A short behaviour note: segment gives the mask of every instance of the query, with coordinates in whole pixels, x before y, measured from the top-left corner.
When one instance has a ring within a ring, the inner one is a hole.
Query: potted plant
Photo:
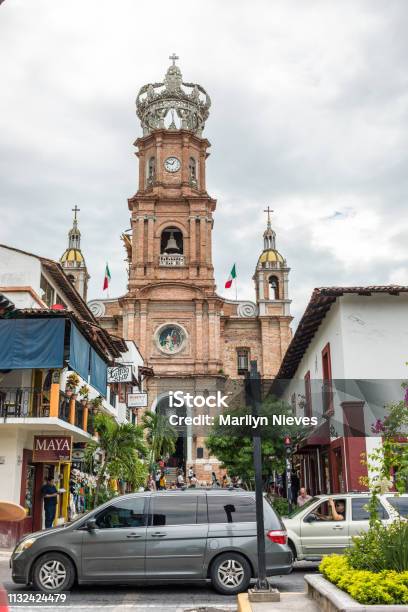
[[[91,409],[93,413],[97,413],[101,409],[103,400],[101,396],[97,396],[96,398],[92,399],[90,403],[91,405]]]
[[[89,396],[89,391],[90,391],[89,387],[85,384],[81,386],[79,390],[79,395],[81,399],[81,403],[84,407],[88,404]]]
[[[72,395],[76,396],[76,390],[80,382],[79,376],[74,372],[72,372],[67,378],[66,383],[66,387],[65,392],[68,397],[71,397]]]

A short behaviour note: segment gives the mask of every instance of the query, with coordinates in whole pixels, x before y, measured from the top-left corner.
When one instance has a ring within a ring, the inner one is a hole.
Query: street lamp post
[[[261,449],[261,437],[259,427],[256,427],[253,431],[253,451],[255,478],[256,511],[257,521],[257,542],[258,564],[258,576],[254,591],[270,591],[271,588],[266,576],[265,545],[264,513],[263,508],[262,458]],[[261,399],[260,375],[257,369],[257,360],[250,362],[250,370],[249,375],[246,380],[247,388],[247,403],[250,402],[252,416],[257,418],[259,410],[259,406]]]

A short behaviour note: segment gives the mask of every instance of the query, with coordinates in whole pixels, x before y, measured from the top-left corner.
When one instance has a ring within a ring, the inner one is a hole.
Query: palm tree
[[[146,411],[142,418],[143,427],[146,431],[146,438],[150,449],[149,467],[150,471],[155,463],[162,457],[170,455],[174,452],[176,446],[177,434],[176,429],[172,426],[164,415],[156,413],[150,411]]]
[[[134,486],[138,486],[136,475],[141,473],[141,464],[140,457],[146,456],[147,451],[143,438],[143,428],[130,423],[117,423],[115,419],[109,415],[103,413],[99,413],[95,416],[94,425],[95,430],[98,434],[98,440],[93,440],[88,443],[86,449],[86,459],[89,465],[96,451],[101,451],[103,458],[97,472],[97,484],[95,492],[94,507],[98,503],[101,486],[107,473],[116,478],[124,478]]]

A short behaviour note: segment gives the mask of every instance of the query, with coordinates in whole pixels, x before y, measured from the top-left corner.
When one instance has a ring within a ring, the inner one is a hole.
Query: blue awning
[[[90,384],[104,397],[106,397],[107,391],[107,365],[99,356],[93,348],[91,348],[90,371]]]
[[[0,319],[0,369],[56,368],[63,367],[65,319],[61,318],[56,319],[46,318],[36,319],[27,318],[23,319]]]
[[[77,372],[85,381],[88,381],[89,370],[90,366],[90,352],[91,348],[88,342],[73,323],[71,323],[70,342],[70,347],[69,362],[70,368]]]

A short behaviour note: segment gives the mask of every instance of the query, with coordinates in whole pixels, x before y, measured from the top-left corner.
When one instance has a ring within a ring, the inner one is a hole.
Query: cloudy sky
[[[65,247],[72,216],[71,207],[79,205],[83,250],[91,275],[90,298],[101,297],[104,263],[108,259],[112,275],[111,296],[124,293],[126,286],[125,255],[119,236],[129,225],[128,199],[137,189],[137,164],[132,143],[141,133],[133,102],[142,84],[161,80],[170,62],[167,56],[176,51],[185,80],[201,83],[210,94],[213,103],[205,134],[213,146],[206,177],[209,194],[218,199],[213,239],[216,277],[220,293],[234,298],[222,288],[233,262],[238,266],[239,297],[253,299],[252,273],[262,247],[266,205],[272,205],[278,247],[291,265],[290,287],[294,314],[299,318],[314,287],[325,285],[408,283],[408,150],[407,146],[408,80],[407,1],[320,0],[185,0],[145,2],[132,0],[65,0],[6,0],[0,6],[0,210],[0,241],[57,260]]]

